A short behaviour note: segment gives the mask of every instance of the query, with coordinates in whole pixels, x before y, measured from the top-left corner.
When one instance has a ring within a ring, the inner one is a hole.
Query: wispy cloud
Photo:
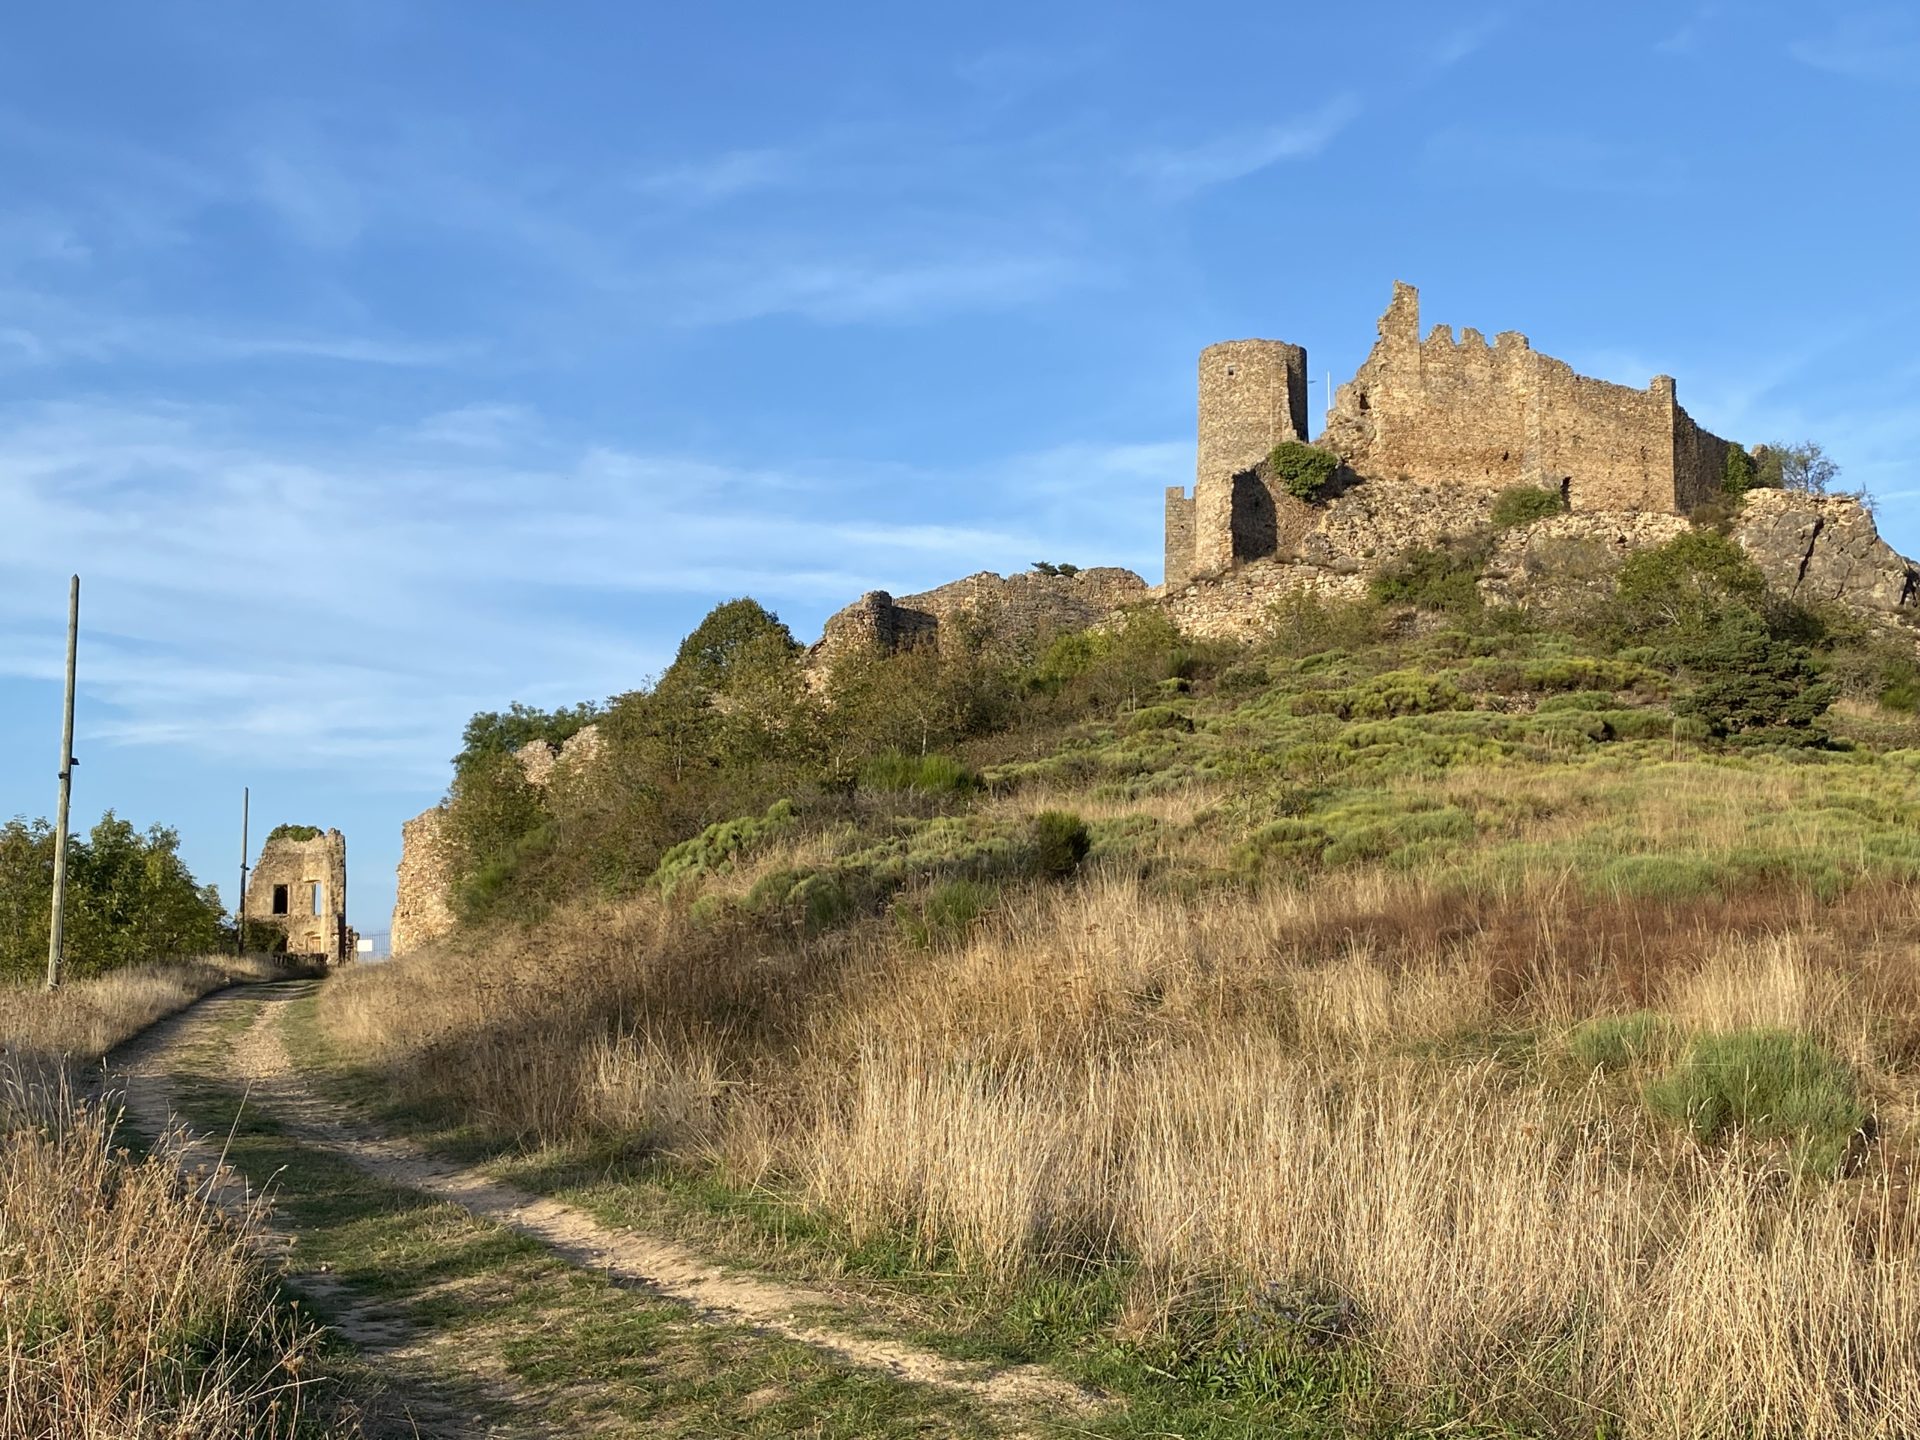
[[[1723,0],[1707,0],[1695,7],[1683,21],[1654,44],[1653,48],[1657,53],[1675,55],[1692,53],[1698,48],[1702,38],[1724,10]]]
[[[83,569],[88,589],[87,683],[93,737],[308,768],[353,764],[387,768],[392,783],[438,783],[448,743],[466,714],[517,695],[547,703],[630,689],[665,663],[680,631],[715,601],[750,592],[793,613],[801,630],[875,584],[908,591],[992,564],[1006,569],[1096,543],[1095,561],[1150,548],[1159,464],[1180,458],[1153,446],[1086,446],[1009,459],[973,472],[888,473],[836,466],[833,478],[567,441],[520,408],[481,404],[436,413],[401,431],[328,440],[264,434],[235,414],[211,407],[58,404],[0,409],[0,573],[0,675],[46,678],[58,667],[56,611],[69,570]],[[885,498],[905,485],[926,496],[999,495],[1011,526],[886,517]],[[1033,484],[1140,491],[1117,523]],[[836,515],[818,503],[829,487],[842,502]]]
[[[732,150],[708,157],[683,161],[641,174],[632,180],[632,188],[638,193],[690,205],[712,204],[746,194],[799,183],[805,172],[800,158],[792,151],[766,148]]]
[[[1688,175],[1684,159],[1670,152],[1625,145],[1591,136],[1482,130],[1457,127],[1438,131],[1426,141],[1422,162],[1428,177],[1450,184],[1510,184],[1516,181],[1565,192],[1654,195],[1671,194],[1683,188]]]
[[[810,262],[775,259],[706,264],[689,269],[676,278],[672,288],[680,298],[668,313],[683,324],[722,324],[787,314],[829,324],[906,322],[967,310],[1004,309],[1099,279],[1097,272],[1052,254],[984,253],[902,260],[835,256]]]
[[[1230,133],[1189,147],[1156,147],[1136,155],[1130,169],[1161,192],[1179,196],[1249,176],[1283,162],[1307,159],[1319,154],[1360,115],[1362,107],[1356,95],[1339,95],[1310,114],[1282,124]]]
[[[1788,52],[1794,59],[1813,68],[1854,79],[1920,81],[1920,23],[1910,10],[1876,9],[1845,14],[1822,33],[1790,44]]]
[[[1432,62],[1436,68],[1447,69],[1460,64],[1484,48],[1506,23],[1506,16],[1498,14],[1490,14],[1478,20],[1458,26],[1443,37],[1433,51]]]

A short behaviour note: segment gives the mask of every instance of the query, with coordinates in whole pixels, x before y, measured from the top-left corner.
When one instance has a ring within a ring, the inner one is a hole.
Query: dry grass
[[[52,994],[36,983],[0,984],[0,1047],[83,1061],[98,1060],[117,1045],[211,991],[236,983],[287,978],[304,971],[272,957],[206,957],[187,961],[132,967],[93,978],[70,980]]]
[[[1345,1344],[1412,1410],[1433,1398],[1570,1435],[1912,1436],[1920,1433],[1920,1249],[1904,1195],[1920,1018],[1911,954],[1920,936],[1920,897],[1903,882],[1866,880],[1832,900],[1788,876],[1745,893],[1655,900],[1593,890],[1551,855],[1477,888],[1438,870],[1345,869],[1299,885],[1169,895],[1115,870],[1071,887],[1015,891],[957,947],[907,951],[881,921],[806,941],[745,927],[706,929],[651,903],[585,914],[337,979],[324,998],[326,1021],[344,1047],[382,1063],[406,1094],[440,1100],[526,1137],[636,1132],[740,1179],[787,1190],[863,1235],[894,1232],[998,1285],[1063,1260],[1126,1263],[1135,1279],[1130,1327],[1174,1325],[1187,1305],[1337,1301]],[[1569,1036],[1583,1021],[1656,1010],[1682,1033],[1771,1026],[1807,1034],[1851,1064],[1878,1116],[1878,1136],[1839,1178],[1805,1176],[1778,1145],[1739,1135],[1711,1147],[1651,1115],[1639,1098],[1657,1060],[1591,1075],[1572,1060]],[[1791,808],[1805,783],[1731,769],[1731,781],[1637,784],[1617,773],[1526,788],[1495,773],[1447,776],[1433,787],[1536,814],[1533,839],[1611,819],[1645,845],[1741,847],[1763,818],[1735,813],[1766,795]],[[1153,808],[1166,823],[1193,824],[1207,797],[1193,790]],[[1775,818],[1763,822],[1818,847],[1826,822]]]
[[[254,1219],[224,1217],[203,1193],[187,1188],[166,1153],[138,1160],[116,1145],[112,1121],[96,1106],[77,1102],[56,1072],[7,1061],[0,1069],[0,1331],[8,1380],[0,1397],[0,1436],[100,1440],[224,1440],[345,1434],[318,1416],[311,1372],[318,1332],[278,1304],[254,1247]]]

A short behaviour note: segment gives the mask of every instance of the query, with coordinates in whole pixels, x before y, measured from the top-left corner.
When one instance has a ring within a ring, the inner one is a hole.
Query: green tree
[[[1609,623],[1621,639],[1658,644],[1684,633],[1699,633],[1710,627],[1730,606],[1763,612],[1767,604],[1767,588],[1763,575],[1736,542],[1711,530],[1688,530],[1662,546],[1634,553],[1622,564],[1615,583],[1614,604]]]
[[[1723,469],[1722,490],[1726,495],[1737,498],[1760,484],[1758,469],[1753,455],[1740,445],[1730,444]]]
[[[456,772],[481,759],[511,752],[536,741],[544,741],[551,745],[560,744],[600,717],[600,707],[591,702],[546,711],[515,701],[506,712],[479,712],[469,720],[463,733],[463,747],[453,761]]]
[[[1841,470],[1838,464],[1829,458],[1818,442],[1805,441],[1797,443],[1774,442],[1765,447],[1758,458],[1756,485],[1809,494],[1827,494]]]

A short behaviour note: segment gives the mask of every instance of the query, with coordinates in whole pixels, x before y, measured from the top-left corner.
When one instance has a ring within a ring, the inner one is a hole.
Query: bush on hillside
[[[1370,586],[1370,597],[1382,604],[1410,605],[1423,610],[1460,614],[1478,611],[1482,604],[1477,585],[1487,557],[1485,536],[1477,536],[1445,541],[1435,547],[1417,546],[1405,551],[1376,575]]]
[[[858,783],[861,789],[882,792],[910,792],[931,795],[961,795],[978,788],[981,782],[979,775],[957,759],[942,753],[908,755],[895,750],[876,756],[861,769]]]
[[[1673,1027],[1667,1018],[1654,1012],[1642,1011],[1630,1015],[1597,1017],[1578,1026],[1569,1037],[1569,1048],[1574,1060],[1587,1070],[1620,1071],[1665,1055],[1671,1043]]]
[[[1490,513],[1490,522],[1497,530],[1530,524],[1565,512],[1566,506],[1559,492],[1542,487],[1518,485],[1504,490],[1496,497]]]
[[[1059,811],[1046,811],[1035,815],[1032,826],[1033,863],[1038,874],[1051,879],[1065,879],[1077,870],[1091,848],[1091,838],[1087,827],[1077,814]]]
[[[1318,499],[1337,473],[1341,463],[1338,456],[1329,451],[1297,441],[1284,441],[1274,447],[1268,457],[1269,468],[1283,490],[1294,498],[1310,503]]]
[[[1808,1169],[1825,1174],[1837,1170],[1848,1148],[1869,1118],[1850,1069],[1809,1036],[1782,1030],[1758,1029],[1696,1036],[1674,1068],[1647,1087],[1646,1102],[1657,1113],[1686,1126],[1702,1141],[1711,1142],[1738,1130],[1757,1138],[1789,1141]]]
[[[1814,727],[1839,695],[1834,683],[1819,678],[1818,667],[1806,647],[1772,638],[1760,617],[1750,610],[1733,609],[1707,632],[1687,637],[1672,648],[1672,656],[1693,685],[1674,702],[1675,713],[1700,719],[1716,737],[1757,732],[1786,732],[1786,738],[1819,738]]]

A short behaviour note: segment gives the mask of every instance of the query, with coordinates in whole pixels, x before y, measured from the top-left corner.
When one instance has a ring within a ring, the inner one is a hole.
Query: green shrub
[[[1523,683],[1527,689],[1538,691],[1615,691],[1627,688],[1649,676],[1641,666],[1629,662],[1584,656],[1563,656],[1529,663],[1523,669]]]
[[[963,878],[940,883],[928,890],[917,906],[907,907],[897,911],[902,932],[910,942],[921,949],[957,944],[964,938],[974,922],[990,908],[998,893],[996,887],[990,883]]]
[[[1837,686],[1820,678],[1811,654],[1805,647],[1769,637],[1764,621],[1752,612],[1735,608],[1704,634],[1689,637],[1673,648],[1673,657],[1694,683],[1674,704],[1676,713],[1701,720],[1717,736],[1772,732],[1797,743],[1824,738],[1815,724],[1838,696]]]
[[[959,795],[978,788],[981,778],[959,760],[941,753],[911,756],[898,751],[890,751],[874,757],[862,769],[859,778],[861,788],[871,791],[912,791],[935,795]]]
[[[1879,704],[1887,709],[1910,714],[1920,710],[1920,667],[1911,659],[1897,658],[1888,661],[1882,669],[1877,697]]]
[[[1412,547],[1376,574],[1368,591],[1374,600],[1383,604],[1407,604],[1425,610],[1461,614],[1481,609],[1478,582],[1487,557],[1484,535],[1465,540],[1448,542],[1436,547]]]
[[[1688,632],[1698,632],[1711,626],[1732,605],[1759,611],[1768,602],[1765,578],[1736,542],[1710,530],[1689,530],[1663,545],[1629,555],[1617,574],[1612,612],[1591,617],[1624,641],[1641,640],[1657,644]]]
[[[1781,1030],[1757,1029],[1696,1036],[1676,1066],[1646,1088],[1646,1101],[1655,1112],[1688,1126],[1701,1141],[1713,1141],[1737,1129],[1757,1138],[1789,1140],[1807,1169],[1828,1174],[1838,1169],[1848,1147],[1869,1118],[1849,1068],[1808,1036]]]
[[[1157,730],[1173,730],[1191,732],[1195,728],[1192,719],[1184,712],[1171,706],[1149,706],[1134,712],[1128,719],[1126,727],[1131,734]]]
[[[1574,1030],[1568,1042],[1574,1059],[1586,1070],[1619,1071],[1665,1054],[1671,1042],[1672,1026],[1663,1015],[1642,1011],[1630,1015],[1600,1017],[1583,1023]]]
[[[1448,677],[1409,670],[1386,672],[1346,689],[1334,691],[1313,690],[1303,692],[1292,699],[1290,707],[1296,715],[1331,714],[1343,719],[1378,719],[1470,709],[1471,702]]]
[[[274,827],[266,836],[266,843],[270,844],[276,840],[285,839],[298,842],[305,842],[319,837],[324,832],[318,827],[308,825],[282,824]]]
[[[1518,485],[1504,490],[1496,497],[1490,513],[1490,523],[1497,529],[1504,529],[1528,524],[1563,513],[1567,507],[1558,491],[1541,487]]]
[[[1268,465],[1274,477],[1288,494],[1302,501],[1311,502],[1317,499],[1338,471],[1341,462],[1338,456],[1329,451],[1297,441],[1284,441],[1274,447],[1268,457]]]
[[[793,827],[797,813],[791,801],[782,799],[758,817],[741,817],[710,825],[698,835],[667,849],[648,880],[668,897],[684,885],[713,874],[723,873],[741,858]]]
[[[1091,848],[1091,838],[1087,827],[1077,814],[1059,811],[1046,811],[1035,815],[1032,826],[1033,863],[1038,874],[1060,880],[1075,872]]]

